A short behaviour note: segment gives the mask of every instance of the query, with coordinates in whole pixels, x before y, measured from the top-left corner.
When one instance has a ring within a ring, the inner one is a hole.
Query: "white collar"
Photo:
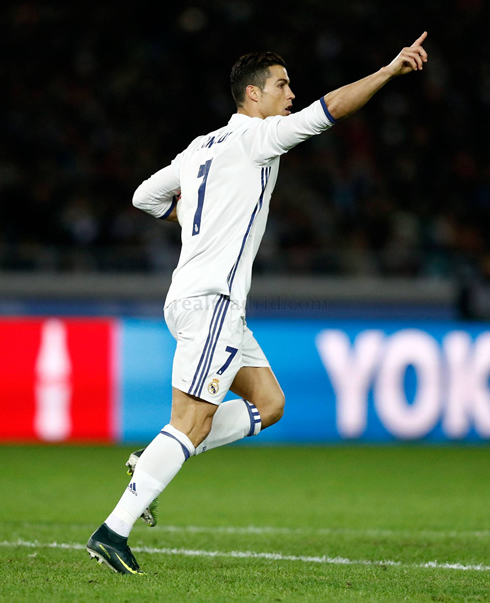
[[[246,120],[257,119],[261,119],[259,118],[253,118],[245,114],[241,113],[236,113],[231,116],[229,123],[235,123],[240,122],[245,123]]]

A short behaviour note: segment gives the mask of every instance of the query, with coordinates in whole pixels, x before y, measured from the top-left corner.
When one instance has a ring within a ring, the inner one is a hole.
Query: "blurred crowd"
[[[425,69],[389,83],[366,107],[326,133],[299,146],[282,159],[279,179],[271,204],[269,223],[256,263],[256,273],[456,277],[490,279],[490,156],[488,143],[490,115],[490,40],[484,0],[435,0],[419,8],[412,5],[401,20],[399,3],[368,0],[337,3],[315,0],[266,4],[257,0],[197,1],[151,5],[7,3],[0,9],[2,108],[0,115],[0,270],[91,271],[172,271],[180,253],[179,226],[154,220],[131,206],[131,196],[141,181],[165,165],[195,137],[224,125],[235,110],[229,90],[229,71],[239,55],[255,50],[273,50],[286,58],[298,110],[331,90],[378,70],[427,29],[429,61]]]

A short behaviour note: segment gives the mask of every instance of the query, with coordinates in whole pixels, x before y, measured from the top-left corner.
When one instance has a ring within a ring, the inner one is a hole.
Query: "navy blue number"
[[[198,202],[194,218],[193,225],[193,229],[192,236],[196,235],[200,233],[201,221],[203,207],[206,188],[207,180],[212,161],[212,159],[207,161],[199,167],[198,178],[204,178],[198,190]]]
[[[228,367],[237,353],[237,349],[230,346],[227,346],[225,351],[230,353],[230,355],[223,366],[217,371],[217,375],[222,375]]]

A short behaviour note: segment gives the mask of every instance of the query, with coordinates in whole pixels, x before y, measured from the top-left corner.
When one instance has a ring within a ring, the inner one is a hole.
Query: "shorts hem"
[[[271,364],[267,361],[263,361],[265,362],[261,364],[260,361],[258,361],[251,364],[242,364],[240,368],[271,368]]]
[[[190,396],[192,396],[199,399],[217,406],[219,406],[222,402],[228,391],[228,389],[223,396],[219,396],[218,398],[215,396],[211,399],[206,398],[203,394],[206,392],[202,392],[200,396],[195,396],[191,394],[185,389],[173,383],[172,382],[172,387]]]

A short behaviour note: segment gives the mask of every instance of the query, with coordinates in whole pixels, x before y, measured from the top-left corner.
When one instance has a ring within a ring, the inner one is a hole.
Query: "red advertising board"
[[[9,441],[19,440],[56,442],[69,441],[112,441],[116,438],[117,408],[116,347],[117,323],[112,320],[45,318],[40,320],[10,319],[0,320],[0,440]]]

